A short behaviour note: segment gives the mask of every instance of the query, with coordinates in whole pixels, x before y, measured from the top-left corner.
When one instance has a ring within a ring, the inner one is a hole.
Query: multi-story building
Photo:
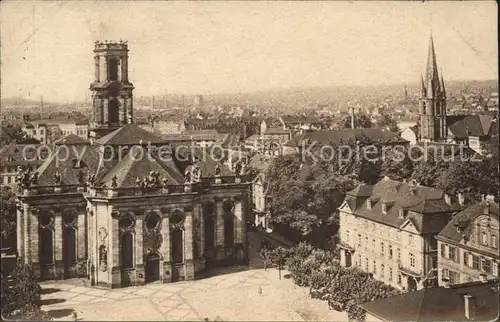
[[[339,233],[340,241],[339,245],[342,265],[347,266],[355,266],[362,270],[373,274],[374,278],[400,289],[407,290],[413,290],[422,287],[423,282],[433,277],[437,267],[437,243],[435,237],[449,221],[454,213],[460,210],[460,206],[455,203],[440,190],[434,188],[422,186],[391,180],[386,177],[375,185],[362,185],[347,193],[345,201],[339,209],[340,225]]]
[[[500,260],[499,249],[499,208],[498,203],[494,202],[493,197],[489,196],[485,201],[471,205],[456,215],[437,236],[438,246],[439,251],[438,255],[439,281],[446,279],[452,284],[462,283],[480,280],[484,278],[495,278],[499,277],[499,264]]]
[[[36,122],[28,122],[24,123],[22,129],[26,134],[27,137],[32,138],[38,140],[41,144],[45,144],[49,142],[49,134],[48,125],[44,122],[38,122],[34,121]]]
[[[41,165],[51,152],[49,147],[41,144],[10,144],[0,149],[0,184],[3,185],[13,187],[16,185],[16,177],[19,167],[32,170],[33,171]]]

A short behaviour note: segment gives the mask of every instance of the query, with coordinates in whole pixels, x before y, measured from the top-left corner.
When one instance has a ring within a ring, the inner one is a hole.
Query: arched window
[[[132,231],[133,226],[135,222],[129,217],[124,217],[119,220],[119,225],[121,234],[120,239],[120,264],[123,269],[130,269],[134,267],[134,237]]]
[[[108,67],[109,77],[109,81],[117,81],[118,79],[118,60],[114,58],[110,58],[108,61]]]
[[[172,241],[171,246],[172,244],[172,262],[175,263],[182,263],[184,259],[183,258],[183,232],[181,229],[177,228],[172,231],[172,235],[171,237]]]
[[[108,103],[108,122],[110,123],[114,123],[119,122],[119,103],[117,99],[110,99]]]
[[[54,217],[49,214],[44,214],[40,216],[40,228],[39,232],[40,236],[40,243],[39,247],[40,253],[40,262],[43,264],[54,264]]]
[[[120,251],[121,267],[125,269],[129,269],[134,267],[133,255],[133,234],[130,232],[123,232],[121,238],[121,247]]]
[[[205,249],[209,249],[214,247],[215,245],[215,229],[216,225],[215,221],[216,219],[215,214],[214,207],[213,203],[209,203],[205,206],[204,211],[204,233],[205,245]]]
[[[53,264],[54,260],[53,253],[53,231],[49,228],[43,228],[41,231],[40,237],[41,241],[40,246],[40,262],[44,264]]]
[[[66,263],[76,263],[77,259],[77,254],[76,231],[76,226],[77,216],[73,214],[65,215],[64,219],[63,242],[63,258]]]
[[[229,212],[225,214],[224,221],[224,244],[225,248],[232,248],[234,245],[234,217],[232,213],[233,212]]]
[[[172,215],[170,220],[171,228],[171,254],[173,263],[180,263],[184,262],[184,249],[183,230],[184,216],[179,210]]]
[[[146,227],[148,230],[152,230],[158,228],[160,224],[160,219],[161,219],[159,215],[155,213],[152,213],[148,214],[145,221]]]

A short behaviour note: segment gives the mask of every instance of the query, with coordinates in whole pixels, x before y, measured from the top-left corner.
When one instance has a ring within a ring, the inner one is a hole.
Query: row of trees
[[[261,249],[261,256],[278,268],[281,278],[281,270],[286,267],[289,271],[294,282],[300,286],[308,287],[311,297],[328,301],[329,307],[341,311],[346,311],[350,320],[364,321],[366,313],[357,305],[399,294],[398,290],[374,279],[371,274],[363,272],[355,268],[343,268],[332,252],[318,249],[307,243],[301,243],[291,248],[287,249],[279,247],[273,249],[265,248]]]

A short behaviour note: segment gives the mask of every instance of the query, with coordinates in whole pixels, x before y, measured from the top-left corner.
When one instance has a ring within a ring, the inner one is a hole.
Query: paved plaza
[[[43,289],[42,308],[57,320],[73,320],[75,311],[79,320],[93,321],[100,320],[199,321],[204,319],[230,321],[270,320],[279,321],[347,321],[347,314],[329,310],[326,302],[309,298],[308,290],[297,286],[289,279],[279,280],[278,273],[275,269],[264,270],[256,253],[252,250],[250,265],[221,269],[213,272],[214,276],[194,281],[180,282],[167,284],[155,283],[142,286],[117,289],[101,289],[85,286],[86,281],[80,279],[59,281],[49,281],[41,283]]]

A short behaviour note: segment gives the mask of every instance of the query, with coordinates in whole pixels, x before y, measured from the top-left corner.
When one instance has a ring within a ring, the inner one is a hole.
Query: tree
[[[12,143],[32,144],[36,144],[41,143],[37,140],[32,138],[27,137],[25,132],[23,132],[22,127],[18,125],[14,125],[7,123],[2,123],[1,127],[0,138],[0,147],[2,147]]]
[[[398,126],[396,121],[391,117],[387,115],[382,115],[381,119],[377,122],[377,127],[381,127],[380,128],[386,129],[399,135],[400,134],[400,130]]]
[[[354,116],[355,117],[355,121],[354,122],[355,128],[371,128],[372,124],[371,120],[367,115],[363,114],[359,114]],[[349,116],[344,119],[344,128],[351,128],[351,117],[353,116]]]
[[[41,310],[39,305],[41,294],[41,288],[30,266],[25,265],[20,261],[18,261],[16,266],[12,273],[10,278],[3,272],[1,283],[1,307],[2,317],[6,318],[13,317],[24,320],[48,320],[46,313]]]
[[[277,267],[279,274],[279,278],[281,281],[281,271],[283,270],[287,260],[288,254],[288,250],[282,246],[279,246],[268,252],[269,258],[269,260]]]
[[[16,199],[15,195],[10,187],[2,186],[0,189],[0,205],[1,235],[2,239],[6,244],[11,245],[15,243],[16,222],[17,214]]]

